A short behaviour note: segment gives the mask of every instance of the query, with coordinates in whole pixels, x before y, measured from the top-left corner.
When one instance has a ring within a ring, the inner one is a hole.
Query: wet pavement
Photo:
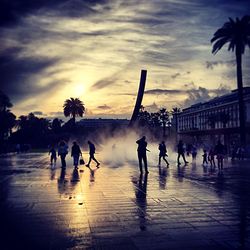
[[[11,155],[0,157],[0,203],[1,241],[0,249],[147,249],[250,249],[250,233],[249,229],[250,217],[250,161],[245,161],[233,163],[227,162],[221,175],[217,170],[213,171],[208,167],[203,168],[200,163],[177,167],[175,163],[170,161],[170,168],[160,167],[150,164],[148,176],[138,174],[137,162],[128,162],[112,168],[110,163],[102,163],[98,170],[93,164],[92,169],[82,166],[77,170],[73,169],[70,157],[68,159],[66,172],[61,170],[59,160],[54,168],[50,166],[48,155],[43,153],[31,153],[27,154]]]

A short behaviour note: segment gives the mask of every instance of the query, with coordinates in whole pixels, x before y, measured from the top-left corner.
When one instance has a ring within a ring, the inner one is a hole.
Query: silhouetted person
[[[186,149],[187,153],[187,156],[189,156],[192,151],[192,144],[188,144],[187,147],[187,151]]]
[[[98,168],[100,164],[96,159],[94,155],[95,153],[95,145],[90,141],[88,141],[89,147],[89,160],[88,164],[86,164],[87,167],[91,166],[90,165],[91,160],[94,160],[96,163]]]
[[[143,137],[135,142],[138,144],[138,148],[137,148],[139,164],[140,172],[143,173],[142,166],[142,162],[143,160],[145,171],[146,173],[150,173],[148,172],[147,163],[147,154],[146,156],[147,146],[146,138],[144,135]]]
[[[203,159],[203,163],[201,164],[205,165],[206,164],[207,166],[208,162],[208,155],[206,150],[204,148],[203,152],[203,156],[202,154]]]
[[[232,156],[231,160],[234,161],[237,155],[237,148],[235,144],[233,144],[232,149]]]
[[[73,162],[74,166],[77,170],[78,167],[80,154],[81,156],[82,154],[82,153],[79,146],[76,142],[73,142],[73,145],[71,151],[71,157],[73,157]]]
[[[215,168],[216,167],[215,160],[215,153],[213,149],[210,149],[208,157],[208,161],[210,162],[210,166]]]
[[[21,150],[21,146],[18,142],[16,145],[16,153],[19,154]]]
[[[195,145],[193,145],[192,148],[192,161],[196,161],[197,151],[197,149]]]
[[[60,156],[61,160],[62,168],[66,168],[66,159],[65,161],[66,156],[68,153],[68,146],[65,141],[61,140],[63,141],[60,141],[58,148],[58,156]]]
[[[225,153],[225,147],[220,141],[220,139],[215,147],[215,154],[217,155],[218,165],[218,169],[221,170],[223,169],[223,161]]]
[[[162,157],[165,162],[166,162],[168,168],[169,164],[167,160],[166,161],[166,156],[168,156],[167,153],[166,144],[165,146],[165,141],[162,141],[159,145],[158,150],[159,148],[160,153],[159,151],[159,164],[158,164],[160,167],[161,163],[161,159]]]
[[[180,157],[181,155],[183,159],[185,164],[189,163],[188,162],[187,160],[186,162],[185,155],[184,145],[182,141],[183,140],[180,140],[177,146],[178,155],[177,160],[177,164],[180,165]]]
[[[49,151],[51,166],[53,163],[53,161],[55,165],[57,158],[56,154],[56,150],[55,150],[54,146],[52,146]]]
[[[238,160],[244,160],[244,153],[245,151],[243,146],[240,146],[237,150],[237,154]]]

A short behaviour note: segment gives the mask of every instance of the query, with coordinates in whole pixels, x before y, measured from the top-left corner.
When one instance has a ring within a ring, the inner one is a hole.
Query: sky
[[[210,41],[217,29],[223,26],[229,17],[236,18],[250,13],[249,0],[109,0],[13,0],[9,1],[0,0],[0,76],[1,90],[10,97],[11,101],[14,105],[12,110],[17,116],[33,112],[38,115],[50,118],[63,116],[63,104],[66,99],[72,97],[82,99],[86,109],[85,118],[99,117],[130,118],[133,110],[137,94],[141,69],[147,69],[147,79],[143,103],[148,111],[154,112],[163,107],[170,110],[174,107],[184,108],[196,103],[205,101],[216,96],[228,93],[236,87],[236,72],[235,57],[232,52],[228,52],[226,46],[214,56],[211,52],[212,48]],[[244,86],[250,86],[250,52],[248,48],[243,57],[243,75]]]

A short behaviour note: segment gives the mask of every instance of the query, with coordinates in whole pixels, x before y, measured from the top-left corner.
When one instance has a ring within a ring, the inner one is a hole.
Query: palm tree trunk
[[[243,89],[242,70],[242,56],[240,48],[240,46],[237,46],[236,49],[236,54],[237,72],[237,81],[238,93],[239,111],[240,132],[240,142],[242,146],[245,146],[246,139],[245,122],[245,111],[243,95]]]

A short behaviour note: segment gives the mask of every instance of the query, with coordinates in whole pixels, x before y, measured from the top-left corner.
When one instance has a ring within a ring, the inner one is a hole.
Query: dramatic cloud
[[[169,109],[174,106],[183,105],[183,100],[189,99],[184,105],[224,93],[220,85],[226,86],[228,90],[236,88],[235,63],[235,55],[224,48],[215,56],[211,54],[212,47],[210,41],[215,31],[219,28],[231,17],[242,16],[250,12],[250,6],[247,1],[221,0],[212,0],[208,2],[204,0],[160,0],[152,1],[144,0],[138,1],[126,0],[57,0],[53,1],[45,0],[13,0],[1,2],[0,17],[0,80],[1,88],[10,98],[14,105],[13,110],[17,115],[38,110],[48,115],[60,111],[65,100],[70,97],[78,97],[83,101],[88,111],[85,115],[105,115],[124,116],[128,117],[132,112],[138,88],[140,73],[141,69],[148,69],[145,95],[143,101],[143,106],[149,106],[153,103],[159,107],[165,106]],[[243,57],[243,69],[244,83],[247,87],[250,83],[250,60],[248,50]],[[104,102],[107,107],[101,108]]]
[[[212,98],[213,98],[217,96],[223,95],[230,92],[230,90],[226,87],[222,85],[217,89],[213,89],[211,90],[201,87],[197,88],[199,89],[194,89],[187,91],[188,95],[182,106],[187,107],[194,104],[199,103],[205,102]]]
[[[46,114],[45,114],[41,111],[34,111],[32,112],[34,115],[41,116],[46,116]]]
[[[185,93],[185,90],[178,90],[162,89],[152,89],[150,90],[146,90],[145,93],[146,94],[158,95],[165,94],[181,94]]]
[[[101,105],[97,107],[98,109],[105,110],[110,110],[111,108],[111,107],[105,104],[103,105]]]
[[[209,69],[214,69],[214,67],[219,66],[224,66],[222,65],[229,66],[234,66],[236,65],[236,61],[235,60],[232,60],[228,61],[206,61],[206,68]]]

